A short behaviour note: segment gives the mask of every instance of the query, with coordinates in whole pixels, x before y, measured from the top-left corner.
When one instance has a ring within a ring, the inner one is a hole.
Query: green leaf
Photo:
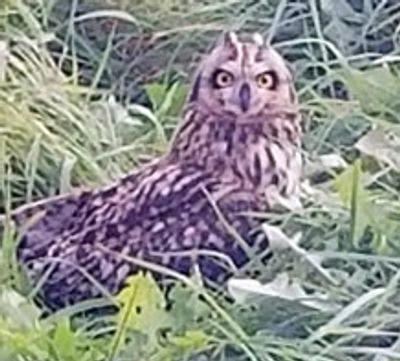
[[[185,101],[187,91],[186,87],[179,83],[175,83],[169,87],[167,85],[159,83],[146,84],[145,89],[149,97],[152,104],[153,108],[156,112],[158,117],[172,116],[174,117],[178,116],[182,109],[183,105]]]
[[[54,347],[57,352],[63,359],[67,359],[74,360],[74,356],[76,356],[76,348],[77,344],[76,339],[76,335],[71,329],[70,322],[68,318],[62,318],[58,323],[55,330],[53,338]]]
[[[9,321],[14,327],[23,330],[28,330],[35,329],[38,320],[40,315],[40,310],[34,305],[25,298],[15,291],[7,287],[3,287],[0,292],[0,317],[4,319]]]
[[[149,273],[140,272],[138,274],[128,278],[126,282],[127,286],[117,295],[117,301],[123,306],[117,315],[120,327],[125,323],[127,329],[135,330],[147,336],[149,347],[154,347],[157,343],[157,335],[159,330],[163,328],[172,326],[173,323],[165,309],[166,303],[162,292],[153,278]]]
[[[180,336],[176,336],[171,339],[167,347],[157,354],[157,360],[167,361],[172,360],[182,359],[184,355],[191,355],[203,349],[207,346],[209,338],[204,331],[200,330],[191,330]]]
[[[160,117],[169,116],[178,116],[180,113],[186,98],[186,90],[183,86],[178,83],[174,83],[168,90],[165,95],[165,97],[160,107],[159,108],[158,113]]]
[[[369,210],[371,205],[369,199],[369,194],[363,185],[361,179],[362,173],[361,164],[361,160],[357,160],[354,164],[351,165],[334,180],[334,184],[345,207],[350,210],[351,222],[351,238],[354,246],[358,247],[361,236],[362,237],[367,226],[371,224]]]
[[[191,327],[196,324],[196,321],[201,318],[205,319],[209,316],[210,310],[209,306],[204,302],[200,300],[198,294],[181,284],[176,284],[171,291],[169,297],[173,306],[170,311],[170,316],[174,321],[174,329],[178,332],[182,332],[186,331]]]
[[[366,113],[386,113],[395,114],[395,111],[400,109],[400,101],[398,95],[400,91],[400,78],[398,73],[392,70],[387,66],[379,66],[363,71],[353,69],[343,72],[342,74],[348,85],[352,93],[357,99],[359,101],[362,108]]]
[[[152,83],[150,83],[144,86],[146,92],[149,97],[152,104],[153,109],[158,109],[161,105],[164,99],[167,92],[167,86],[164,84],[156,82]]]

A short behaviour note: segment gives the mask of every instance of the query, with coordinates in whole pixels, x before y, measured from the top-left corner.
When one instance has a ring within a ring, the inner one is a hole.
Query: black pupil
[[[259,80],[261,85],[263,86],[267,86],[271,89],[275,89],[277,85],[277,80],[278,80],[275,73],[271,72],[269,72],[261,75]]]
[[[212,77],[212,85],[217,88],[223,87],[227,85],[230,81],[231,79],[231,75],[228,73],[224,71],[219,71],[217,70]]]

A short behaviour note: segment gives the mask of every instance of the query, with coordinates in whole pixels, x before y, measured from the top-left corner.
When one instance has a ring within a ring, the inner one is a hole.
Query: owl
[[[282,57],[257,34],[247,40],[240,40],[234,32],[228,32],[223,34],[212,50],[206,55],[196,71],[181,118],[166,154],[131,172],[113,184],[98,188],[78,191],[26,205],[13,211],[11,217],[22,238],[17,246],[17,258],[33,282],[41,282],[40,296],[48,306],[55,309],[87,299],[113,294],[120,290],[126,277],[150,265],[159,265],[187,275],[196,267],[207,285],[222,285],[231,275],[249,263],[254,255],[268,254],[268,239],[260,230],[260,220],[250,215],[271,208],[277,195],[284,199],[296,196],[298,190],[301,166],[300,149],[300,119],[296,96],[291,75]],[[155,278],[161,282],[165,276],[154,267],[150,267]]]

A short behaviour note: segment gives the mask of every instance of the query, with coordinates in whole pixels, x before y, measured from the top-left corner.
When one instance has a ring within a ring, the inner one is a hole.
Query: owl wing
[[[60,196],[22,207],[11,214],[12,218],[22,235],[17,248],[17,256],[25,267],[30,278],[37,282],[51,267],[43,287],[44,297],[54,305],[63,305],[99,295],[99,286],[88,280],[88,275],[112,293],[119,289],[126,275],[134,271],[133,267],[99,251],[96,246],[101,245],[115,252],[127,254],[134,257],[146,258],[169,266],[170,260],[173,267],[187,271],[189,266],[189,260],[180,258],[163,256],[164,252],[173,252],[197,247],[192,241],[193,237],[189,230],[200,231],[199,225],[202,221],[201,232],[209,232],[208,228],[215,226],[216,221],[210,211],[205,211],[208,203],[202,190],[203,186],[210,189],[215,181],[202,169],[195,165],[167,164],[158,164],[143,169],[133,176],[128,176],[112,186]],[[210,221],[204,224],[203,216]],[[161,256],[152,256],[157,253]]]

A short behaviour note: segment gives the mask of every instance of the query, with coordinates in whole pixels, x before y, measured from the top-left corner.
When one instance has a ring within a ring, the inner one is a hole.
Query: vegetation
[[[70,1],[8,0],[0,3],[0,208],[6,212],[17,205],[81,186],[93,186],[109,182],[164,150],[183,102],[192,65],[222,28],[239,28],[245,31],[257,30],[272,40],[293,66],[304,115],[304,155],[305,167],[301,209],[261,214],[275,255],[260,277],[264,284],[231,285],[235,302],[230,302],[203,288],[197,276],[190,279],[153,265],[143,265],[170,275],[177,280],[167,298],[147,272],[132,276],[123,290],[114,299],[89,301],[47,316],[32,300],[40,285],[29,285],[17,267],[14,251],[18,238],[9,227],[3,230],[0,257],[0,360],[11,360],[139,360],[184,360],[387,361],[400,359],[400,198],[400,100],[399,36],[400,4],[395,0],[354,0],[188,1]],[[86,309],[108,305],[111,301],[119,306],[116,314],[86,315]]]

